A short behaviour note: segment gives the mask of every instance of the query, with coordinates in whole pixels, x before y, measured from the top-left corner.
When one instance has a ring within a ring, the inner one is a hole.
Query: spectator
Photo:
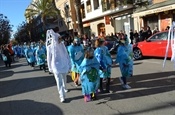
[[[134,34],[132,29],[130,29],[130,36],[131,44],[133,44],[134,36],[133,37]]]
[[[153,34],[157,33],[158,32],[159,32],[158,26],[157,25],[153,31]]]
[[[133,35],[135,43],[139,42],[139,35],[137,31],[138,30],[135,30]]]
[[[146,38],[146,30],[144,28],[143,26],[139,32],[139,41],[144,41]]]
[[[152,34],[152,32],[149,26],[147,26],[146,35],[146,39],[148,39]]]
[[[167,30],[167,32],[170,28],[170,26],[167,26],[165,30]]]
[[[3,49],[4,58],[3,59],[4,62],[6,67],[8,66],[11,67],[12,57],[11,59],[11,54],[8,48],[8,45],[5,45]],[[6,59],[5,60],[5,58],[6,58]]]

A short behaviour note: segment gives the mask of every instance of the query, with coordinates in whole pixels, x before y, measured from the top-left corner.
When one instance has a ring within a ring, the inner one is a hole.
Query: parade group
[[[97,99],[97,93],[110,93],[111,71],[113,64],[118,64],[121,72],[121,77],[119,77],[120,82],[123,89],[128,89],[132,88],[127,84],[127,79],[133,75],[133,61],[132,46],[128,37],[123,33],[119,33],[118,43],[119,45],[117,49],[116,59],[114,62],[108,49],[105,45],[105,39],[102,35],[95,39],[91,40],[91,44],[95,45],[83,45],[83,40],[78,37],[78,34],[75,34],[72,41],[69,45],[65,45],[65,40],[58,32],[58,28],[47,30],[46,37],[46,42],[40,41],[37,43],[33,42],[29,44],[25,42],[23,46],[16,46],[8,44],[1,47],[1,56],[7,68],[11,67],[11,64],[16,58],[25,57],[28,64],[35,69],[38,65],[40,69],[45,71],[50,73],[48,74],[53,74],[55,78],[60,99],[61,102],[65,102],[66,98],[66,93],[68,90],[66,87],[67,77],[66,77],[69,72],[76,87],[81,85],[82,89],[82,93],[84,97],[85,102],[91,101]]]

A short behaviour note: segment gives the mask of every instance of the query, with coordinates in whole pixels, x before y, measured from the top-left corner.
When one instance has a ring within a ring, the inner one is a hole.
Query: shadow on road
[[[171,72],[165,72],[153,73],[140,75],[136,75],[129,79],[129,81],[132,81],[128,84],[133,88],[130,90],[123,91],[119,82],[118,78],[113,79],[111,85],[111,90],[114,92],[118,92],[116,93],[109,94],[103,95],[99,95],[99,97],[100,99],[108,97],[110,97],[110,99],[109,101],[115,100],[119,100],[129,98],[131,98],[145,96],[157,94],[171,91],[175,90],[175,72],[173,71],[169,71]],[[136,90],[132,91],[134,90],[132,89],[138,89]]]
[[[19,79],[4,81],[0,81],[0,89],[1,93],[0,94],[0,98],[6,97],[8,96],[12,96],[18,94],[24,93],[37,90],[45,88],[51,87],[56,85],[54,77],[50,76],[46,76],[44,77],[35,77],[31,78]]]
[[[0,111],[1,115],[13,115],[11,114],[18,115],[63,115],[63,113],[61,109],[54,105],[49,103],[44,103],[38,102],[31,100],[13,100],[15,101],[10,101],[0,102],[0,109],[1,107]],[[14,113],[11,113],[12,112]]]
[[[149,114],[149,112],[158,111],[158,110],[165,110],[165,109],[172,108],[172,106],[171,105],[175,106],[175,102],[166,102],[166,103],[169,103],[169,104],[164,104],[164,105],[158,105],[154,107],[151,107],[147,109],[139,110],[139,111],[133,111],[133,112],[123,112],[122,115],[139,115],[139,114],[145,114],[145,113],[148,113]],[[110,114],[110,115],[118,115],[118,114]],[[169,104],[171,104],[169,105]],[[151,114],[151,113],[150,113]],[[167,114],[168,114],[168,113]],[[170,113],[169,113],[170,114]]]
[[[0,79],[12,76],[14,73],[14,71],[0,71]]]
[[[10,66],[12,67],[5,67],[5,65],[1,65],[0,67],[0,71],[5,71],[5,70],[17,68],[22,66],[26,66],[28,65],[20,64],[14,64],[14,63]]]
[[[138,65],[144,63],[142,62],[136,62],[132,65]],[[118,66],[120,65],[116,64],[118,65],[114,64],[113,63],[112,68],[120,67]]]
[[[36,71],[44,71],[39,69],[40,68],[36,69],[32,69],[32,67],[30,70],[26,70],[15,72],[15,74],[23,74]]]

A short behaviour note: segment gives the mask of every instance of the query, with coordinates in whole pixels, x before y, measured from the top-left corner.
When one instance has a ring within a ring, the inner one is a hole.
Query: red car
[[[133,45],[133,47],[134,59],[137,60],[143,58],[143,56],[159,57],[165,57],[166,48],[168,40],[167,41],[168,37],[168,31],[162,31],[164,32],[160,32],[153,35],[146,40],[141,42],[136,43],[138,44]],[[171,49],[171,45],[169,45],[168,56],[168,58],[170,58],[172,53]]]

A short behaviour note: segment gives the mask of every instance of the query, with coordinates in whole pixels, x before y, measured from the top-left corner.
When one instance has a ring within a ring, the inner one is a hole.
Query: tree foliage
[[[11,36],[12,29],[12,25],[11,25],[9,20],[8,20],[7,16],[5,16],[2,14],[0,14],[0,45],[5,44],[7,44],[8,43]]]
[[[26,9],[26,12],[25,17],[27,18],[31,17],[40,16],[43,23],[44,29],[46,29],[46,19],[49,17],[55,17],[53,18],[57,17],[58,13],[59,15],[59,10],[56,9],[54,4],[52,3],[55,3],[51,0],[40,0],[36,1],[31,4],[32,8]]]
[[[30,42],[30,37],[28,36],[30,36],[28,32],[28,23],[24,22],[22,22],[22,23],[18,25],[16,33],[14,35],[15,40],[19,43],[28,42]]]

